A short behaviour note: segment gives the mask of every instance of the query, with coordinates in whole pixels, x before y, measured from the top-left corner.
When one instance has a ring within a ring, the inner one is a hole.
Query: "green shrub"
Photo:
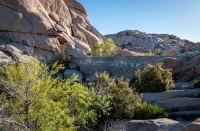
[[[194,87],[196,88],[200,88],[200,80],[195,80],[193,83]]]
[[[152,105],[149,103],[143,103],[142,106],[136,109],[135,112],[134,118],[139,119],[150,119],[163,118],[167,118],[168,116],[168,114],[164,109],[160,108],[156,105]]]
[[[111,54],[115,51],[116,45],[112,39],[110,38],[108,38],[105,42],[104,44],[96,42],[91,48],[92,51],[89,53],[87,54],[90,56],[98,55],[103,56],[108,56],[113,55]]]
[[[112,105],[111,113],[111,117],[116,119],[127,118],[132,118],[134,116],[134,112],[137,107],[140,106],[141,102],[141,100],[138,94],[132,90],[129,86],[129,81],[123,81],[122,77],[121,79],[118,79],[116,83],[111,89],[111,96],[113,96]]]
[[[134,84],[134,89],[135,87],[138,92],[157,92],[166,91],[174,88],[174,82],[173,84],[172,74],[170,69],[164,69],[163,70],[161,62],[157,64],[152,66],[153,65],[149,65],[142,71],[139,70],[135,72],[135,75],[137,79],[135,83]]]
[[[103,112],[105,115],[110,109],[110,100],[109,95],[105,96],[97,95],[94,89],[89,89],[80,84],[76,82],[78,76],[73,76],[72,78],[63,80],[57,79],[53,79],[53,76],[58,70],[64,68],[60,65],[54,64],[51,71],[49,71],[49,68],[45,65],[39,62],[31,62],[29,63],[18,63],[10,65],[5,65],[0,68],[0,80],[1,86],[4,90],[4,93],[0,95],[1,108],[6,111],[1,117],[1,125],[0,130],[10,130],[15,129],[19,130],[42,131],[65,130],[74,130],[85,127],[90,124],[96,124],[101,114],[98,112]]]
[[[67,67],[70,59],[70,56],[66,53],[67,47],[67,45],[65,44],[61,44],[60,47],[60,52],[56,53],[56,59],[60,65],[61,64],[62,64],[66,67]]]
[[[145,56],[154,56],[156,55],[152,52],[147,52],[149,53],[139,53],[140,55]]]
[[[112,98],[111,105],[111,118],[117,119],[124,118],[129,118],[133,117],[134,113],[134,110],[141,104],[141,100],[137,93],[133,92],[133,91],[129,86],[129,81],[124,81],[121,77],[121,79],[110,78],[108,73],[105,72],[101,74],[96,76],[95,88],[103,95],[107,95],[109,94]]]

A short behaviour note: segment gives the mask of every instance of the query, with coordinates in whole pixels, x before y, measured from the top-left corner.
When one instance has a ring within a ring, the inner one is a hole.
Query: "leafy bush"
[[[200,88],[200,80],[195,80],[193,83],[194,87],[196,88]]]
[[[60,53],[59,51],[56,55],[58,56],[56,56],[56,60],[57,60],[59,64],[63,64],[66,68],[67,67],[70,59],[70,56],[66,53],[67,47],[67,45],[65,44],[61,44],[60,47]]]
[[[110,110],[110,100],[109,95],[105,96],[100,96],[95,93],[94,89],[89,90],[82,85],[75,82],[77,79],[77,75],[65,80],[53,79],[53,76],[58,70],[64,68],[60,65],[54,64],[51,71],[49,71],[47,66],[39,62],[31,63],[18,63],[10,65],[5,65],[0,68],[0,80],[1,86],[4,90],[4,93],[0,95],[1,103],[1,107],[5,112],[2,116],[3,130],[28,130],[32,131],[34,130],[41,131],[64,130],[75,130],[86,126],[89,124],[94,124],[98,122],[99,115],[99,111],[106,113]]]
[[[108,95],[108,94],[112,96],[111,107],[111,118],[117,119],[122,118],[129,118],[133,117],[134,113],[134,110],[141,104],[141,100],[137,93],[133,92],[133,91],[129,86],[129,81],[124,81],[121,77],[121,79],[110,78],[108,73],[104,72],[105,73],[96,76],[95,89],[99,91],[102,95]]]
[[[134,118],[139,119],[150,119],[163,118],[167,118],[168,116],[168,114],[164,109],[160,108],[156,105],[152,105],[149,103],[143,103],[141,107],[140,107],[135,110],[135,114]]]
[[[129,81],[123,81],[122,77],[121,79],[118,79],[116,83],[111,89],[111,96],[113,96],[112,104],[111,117],[116,119],[125,118],[132,118],[134,116],[134,112],[137,107],[140,106],[141,102],[141,100],[138,94],[132,90],[129,86]]]
[[[99,43],[98,42],[94,44],[91,48],[92,51],[87,55],[91,56],[98,55],[102,56],[106,56],[113,55],[111,54],[115,51],[116,45],[112,39],[110,38],[108,38],[105,42],[105,44]]]
[[[162,63],[158,63],[158,64],[151,66],[153,65],[149,65],[142,71],[139,70],[135,72],[135,75],[137,79],[135,83],[134,84],[134,89],[135,87],[138,92],[157,92],[166,91],[174,88],[174,82],[173,84],[172,74],[170,69],[163,69],[162,67]]]

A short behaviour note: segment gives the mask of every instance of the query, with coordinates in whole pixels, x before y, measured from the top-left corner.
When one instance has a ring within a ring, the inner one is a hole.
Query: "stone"
[[[181,98],[176,98],[168,100],[155,102],[152,104],[158,105],[159,107],[164,109],[169,112],[185,111],[190,110],[199,110],[200,108],[200,98],[189,98],[183,97]]]
[[[180,83],[175,83],[175,90],[183,90],[190,89],[194,89],[193,83],[191,82],[184,82]]]
[[[68,7],[77,9],[78,10],[82,12],[87,16],[87,13],[85,9],[80,3],[75,0],[64,0],[65,3]]]
[[[179,118],[177,117],[181,118],[179,117],[186,119],[193,119],[199,117],[200,117],[200,110],[190,110],[186,111],[181,111],[168,113],[171,119],[172,118]]]
[[[171,45],[166,43],[166,45],[165,43],[163,47],[165,51],[173,50],[174,49]]]
[[[186,121],[176,121],[171,119],[165,118],[158,118],[160,119],[143,120],[121,120],[115,121],[111,123],[108,124],[111,126],[106,129],[108,131],[171,131],[176,130],[176,131],[181,129],[190,122]]]
[[[159,59],[155,62],[158,63],[163,63],[163,66],[161,66],[165,69],[172,69],[172,72],[174,80],[176,80],[182,77],[183,75],[184,65],[184,61],[181,59],[179,59],[171,57],[166,57],[164,58]]]
[[[78,57],[86,57],[87,55],[82,52],[82,51],[74,49],[76,48],[71,48],[68,44],[66,51],[66,55],[67,54],[71,56]]]
[[[180,131],[199,131],[200,129],[200,118],[197,118],[196,120],[189,124],[183,127]]]
[[[53,56],[55,54],[59,54],[60,50],[60,44],[71,44],[77,47],[73,50],[77,50],[73,52],[79,52],[79,55],[75,55],[81,57],[85,56],[86,52],[90,51],[90,46],[97,42],[104,43],[105,37],[103,36],[92,26],[87,18],[87,13],[84,7],[78,2],[74,0],[33,0],[35,1],[25,0],[16,1],[8,0],[2,0],[0,7],[0,25],[0,44],[6,44],[14,46],[16,45],[20,45],[18,56],[15,56],[16,52],[11,54],[17,59],[20,56],[32,56],[36,54],[36,52],[41,52],[37,56],[41,57],[46,61],[50,62],[55,60]],[[31,53],[23,50],[28,47],[30,47],[32,51]],[[8,52],[9,49],[1,48],[4,52]],[[50,54],[49,58],[46,54]],[[46,56],[42,56],[43,53]],[[35,51],[33,54],[33,50]]]
[[[56,23],[60,22],[60,19],[56,13],[50,12],[49,14],[50,18],[56,22]]]
[[[70,78],[74,75],[78,75],[78,80],[82,81],[83,77],[81,72],[77,70],[65,70],[64,75],[65,80],[66,78]]]
[[[195,53],[193,52],[187,52],[180,55],[184,57],[186,57],[184,58],[188,61],[194,57],[195,55]]]
[[[86,79],[87,82],[95,82],[96,80],[96,74],[91,74],[93,75],[88,76]]]
[[[8,56],[9,54],[4,53],[6,52],[0,51],[0,66],[1,64],[10,63],[12,61],[10,57]]]
[[[170,50],[165,52],[161,55],[164,56],[174,56],[179,55],[179,52],[176,50]]]
[[[137,51],[136,48],[143,48],[146,50],[138,50],[138,52],[145,53],[145,51],[149,49],[152,50],[157,49],[166,56],[171,56],[178,55],[181,49],[184,49],[184,51],[190,51],[192,47],[193,48],[197,47],[199,45],[196,43],[185,40],[180,39],[180,38],[173,35],[163,34],[149,34],[135,30],[124,30],[126,31],[122,31],[115,34],[110,34],[105,36],[108,38],[110,38],[119,46],[127,49],[130,51]],[[158,53],[157,55],[162,55]],[[174,50],[173,52],[171,51]]]
[[[122,48],[117,48],[115,54],[114,52],[114,56],[139,56],[141,55],[135,52],[130,51],[121,49]]]
[[[74,39],[75,43],[75,48],[83,52],[90,52],[91,50],[90,46],[87,44],[77,39]]]
[[[142,96],[142,101],[151,102],[155,102],[164,101],[176,98],[187,97],[193,97],[197,94],[200,93],[200,89],[190,89],[186,90],[172,90],[164,92],[150,93],[143,93]]]

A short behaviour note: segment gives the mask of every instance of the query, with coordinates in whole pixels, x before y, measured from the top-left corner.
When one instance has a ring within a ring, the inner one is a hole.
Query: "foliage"
[[[57,60],[59,64],[64,64],[65,68],[66,67],[70,58],[70,56],[66,53],[67,45],[65,44],[61,44],[60,47],[60,52],[59,52],[55,55],[57,55],[56,61]]]
[[[154,56],[156,55],[152,52],[147,52],[149,53],[139,53],[140,55],[145,56]]]
[[[0,81],[1,85],[4,89],[4,93],[0,95],[2,108],[5,112],[2,117],[2,119],[4,130],[12,130],[14,128],[20,130],[34,131],[35,130],[39,131],[48,130],[75,130],[78,128],[85,127],[90,123],[95,124],[100,116],[99,111],[106,113],[109,111],[110,107],[109,108],[110,102],[109,95],[105,96],[96,95],[95,90],[86,88],[82,85],[74,81],[77,81],[77,76],[73,76],[72,78],[64,80],[54,79],[52,77],[58,70],[64,68],[56,63],[52,66],[52,70],[50,72],[47,66],[38,62],[32,62],[28,63],[18,63],[10,65],[5,65],[0,68]]]
[[[111,117],[116,119],[123,118],[132,118],[134,116],[134,112],[137,107],[140,106],[141,102],[141,100],[138,94],[132,90],[129,86],[129,81],[123,81],[122,77],[121,79],[118,79],[116,83],[111,89],[111,94],[113,97],[112,104]]]
[[[164,109],[160,108],[156,105],[152,105],[149,103],[143,103],[142,106],[141,106],[135,110],[135,117],[133,118],[140,119],[150,119],[163,118],[167,118],[168,116],[168,114]]]
[[[121,79],[110,78],[108,73],[105,72],[101,74],[96,76],[95,87],[96,90],[102,94],[100,95],[106,95],[110,94],[112,96],[111,107],[111,118],[117,119],[122,118],[129,118],[133,117],[134,113],[134,110],[141,104],[141,100],[137,93],[133,92],[133,91],[129,86],[129,81],[124,81],[121,77]]]
[[[61,67],[59,66],[53,70],[47,75],[47,67],[44,65],[37,62],[35,63],[31,62],[29,63],[18,63],[10,65],[5,65],[0,69],[1,77],[0,81],[2,85],[3,85],[5,89],[5,93],[1,95],[2,108],[7,112],[3,116],[2,121],[6,128],[10,130],[13,128],[18,128],[18,130],[61,130],[70,129],[72,130],[76,128],[73,125],[73,118],[69,117],[68,114],[69,110],[66,103],[57,102],[53,101],[54,94],[54,90],[51,89],[56,85],[57,81],[51,79],[51,75],[52,75]]]
[[[172,78],[172,74],[170,69],[163,69],[162,67],[162,63],[156,63],[158,64],[151,66],[153,65],[148,65],[143,71],[137,70],[135,73],[135,75],[137,79],[135,83],[134,82],[134,86],[138,92],[157,92],[166,91],[174,88],[174,84]]]
[[[96,55],[105,56],[113,55],[111,54],[115,51],[116,45],[112,39],[110,38],[108,38],[105,42],[105,44],[104,44],[97,42],[91,47],[91,51],[92,50],[88,55],[92,56]]]
[[[200,88],[200,80],[195,80],[193,83],[194,87],[196,88]]]

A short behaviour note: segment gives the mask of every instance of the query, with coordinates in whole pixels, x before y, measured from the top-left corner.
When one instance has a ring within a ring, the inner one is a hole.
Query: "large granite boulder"
[[[19,60],[22,55],[33,56],[37,55],[39,59],[41,58],[47,62],[51,62],[60,51],[60,45],[65,44],[70,44],[75,46],[75,50],[81,51],[84,54],[91,50],[90,47],[92,45],[96,42],[104,43],[105,37],[98,32],[90,23],[87,18],[87,13],[84,7],[79,3],[75,0],[1,0],[0,9],[0,42],[1,48],[0,48],[2,60],[0,61],[10,61],[6,58],[12,57]],[[16,52],[11,52],[10,49],[5,48],[9,47],[14,46],[11,48],[16,48],[20,51]]]
[[[185,97],[181,98],[176,98],[164,101],[159,101],[152,104],[155,104],[164,109],[167,111],[172,112],[182,111],[193,110],[200,110],[200,98],[188,98]]]
[[[200,94],[200,89],[190,89],[186,90],[172,90],[164,92],[150,93],[143,93],[142,96],[142,101],[151,102],[155,102],[168,100],[176,98],[187,97],[193,97],[197,94]]]
[[[190,123],[182,128],[181,131],[199,131],[200,129],[200,118],[197,119],[191,123]]]
[[[163,63],[163,66],[161,66],[165,69],[172,69],[173,76],[174,80],[176,80],[180,78],[181,76],[182,78],[183,73],[183,69],[184,61],[181,59],[170,57],[166,57],[159,59],[155,62],[158,63]]]
[[[121,120],[110,123],[108,124],[111,126],[106,129],[108,131],[178,131],[180,130],[190,122],[186,121],[177,121],[165,118],[160,118],[160,119],[142,120]]]
[[[163,56],[175,56],[179,54],[180,53],[176,50],[167,50],[169,51],[165,51],[162,55]]]

